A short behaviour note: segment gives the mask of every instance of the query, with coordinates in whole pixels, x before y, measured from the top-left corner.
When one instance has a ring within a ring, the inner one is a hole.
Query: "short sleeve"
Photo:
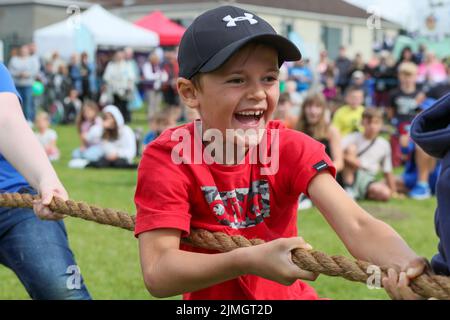
[[[189,180],[180,166],[172,162],[170,152],[157,143],[152,143],[146,148],[142,159],[139,165],[137,187],[134,199],[137,211],[135,231],[135,237],[141,233],[157,229],[168,228],[181,230],[183,237],[189,234],[191,216],[189,210]]]
[[[20,96],[17,91],[12,78],[6,67],[1,63],[0,64],[0,93],[4,93],[6,92],[13,93],[18,96],[19,100]]]
[[[336,170],[332,161],[326,153],[324,145],[308,136],[302,133],[289,130],[289,137],[286,138],[287,142],[282,150],[282,154],[280,156],[285,159],[282,164],[284,172],[289,178],[288,188],[291,195],[298,196],[302,194],[308,195],[308,187],[313,178],[320,173],[325,172],[329,172],[334,178],[336,174]]]

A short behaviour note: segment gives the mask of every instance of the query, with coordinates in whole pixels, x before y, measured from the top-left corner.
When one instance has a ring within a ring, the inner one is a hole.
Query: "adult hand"
[[[39,187],[39,193],[42,199],[33,201],[33,207],[34,211],[39,218],[43,220],[62,220],[65,216],[61,214],[52,211],[49,207],[53,197],[58,197],[65,201],[69,198],[66,190],[59,181],[43,181]]]

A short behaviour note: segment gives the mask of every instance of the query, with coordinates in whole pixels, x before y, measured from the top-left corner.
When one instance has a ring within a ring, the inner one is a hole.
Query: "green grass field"
[[[66,222],[71,246],[74,252],[89,290],[94,299],[153,299],[145,289],[141,274],[136,240],[131,232],[100,225],[73,218],[66,218]],[[111,208],[121,209],[134,214],[133,198],[136,181],[136,171],[97,170],[93,169],[79,170],[66,168],[72,151],[79,144],[74,126],[56,127],[59,137],[59,144],[63,157],[54,165],[72,199]],[[432,200],[420,202],[409,200],[395,200],[388,204],[366,203],[362,204],[370,213],[393,226],[407,241],[418,254],[430,258],[436,252],[437,240],[434,231],[433,218],[436,201]],[[298,220],[299,234],[318,250],[331,254],[349,255],[337,237],[316,209],[300,212]],[[345,280],[321,276],[313,285],[320,296],[332,299],[387,299],[387,295],[381,290],[370,290],[363,284],[350,283]],[[30,299],[14,274],[8,269],[0,265],[0,299]],[[144,114],[138,114],[132,126],[146,128]]]

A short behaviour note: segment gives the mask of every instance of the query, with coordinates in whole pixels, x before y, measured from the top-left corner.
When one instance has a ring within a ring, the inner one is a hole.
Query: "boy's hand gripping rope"
[[[300,269],[335,277],[341,277],[351,281],[366,283],[371,274],[366,271],[372,264],[362,261],[354,261],[342,256],[330,256],[317,251],[309,251],[301,249],[293,249],[292,254],[293,261]],[[58,198],[54,198],[49,206],[52,211],[62,214],[133,231],[135,224],[135,217],[123,212],[111,209],[105,209],[72,200],[64,201]],[[265,241],[258,239],[247,239],[241,236],[229,236],[223,233],[214,233],[204,230],[191,230],[190,236],[181,240],[195,247],[226,252],[239,248],[261,244]],[[433,275],[428,271],[411,281],[411,287],[414,292],[425,298],[434,298],[444,300],[450,300],[450,277]],[[0,194],[0,207],[13,207],[33,208],[33,200],[40,198],[34,195],[13,193]],[[380,267],[381,277],[386,277],[388,267]]]

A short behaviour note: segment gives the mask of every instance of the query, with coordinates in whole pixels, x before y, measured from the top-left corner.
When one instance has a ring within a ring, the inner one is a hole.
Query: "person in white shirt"
[[[396,192],[395,178],[393,174],[391,151],[389,143],[383,138],[379,136],[383,123],[383,117],[381,110],[373,108],[367,108],[363,114],[362,124],[364,128],[363,133],[359,132],[352,133],[344,138],[342,144],[344,151],[344,159],[345,163],[342,175],[344,186],[348,193],[357,200],[362,200],[367,199],[377,201],[388,201]],[[384,174],[386,181],[376,181],[376,176],[381,170]]]
[[[162,83],[168,81],[168,76],[167,71],[163,70],[158,55],[154,51],[149,57],[147,62],[143,66],[143,75],[145,83],[147,88],[146,92],[148,104],[148,118],[151,119],[159,110],[162,100],[162,93],[161,89]]]

